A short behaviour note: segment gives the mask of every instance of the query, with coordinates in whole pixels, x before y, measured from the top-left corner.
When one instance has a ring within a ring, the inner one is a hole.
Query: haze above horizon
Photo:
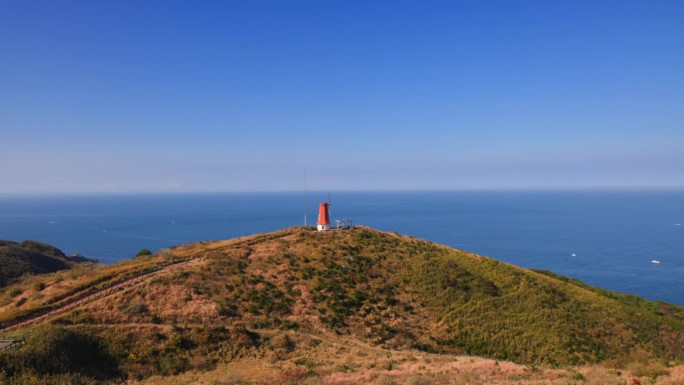
[[[0,194],[244,191],[300,191],[306,170],[310,190],[408,190],[661,189],[684,188],[684,3],[675,1],[587,1],[327,2],[37,1],[1,1],[0,5],[0,171],[3,175]]]

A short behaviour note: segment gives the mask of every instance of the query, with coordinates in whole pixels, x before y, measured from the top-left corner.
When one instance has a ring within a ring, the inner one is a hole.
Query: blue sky
[[[587,189],[684,188],[684,1],[211,1],[1,1],[0,5],[0,193],[255,191],[301,190],[305,169],[311,189],[331,190]]]

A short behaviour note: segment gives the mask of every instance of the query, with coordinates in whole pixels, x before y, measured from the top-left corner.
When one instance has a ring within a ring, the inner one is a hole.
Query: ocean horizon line
[[[607,193],[684,192],[684,186],[672,186],[670,187],[589,187],[567,188],[472,188],[454,189],[308,189],[307,193],[313,194],[320,193],[381,193]],[[213,195],[280,194],[303,194],[304,190],[284,189],[280,190],[246,190],[168,191],[114,191],[50,192],[0,192],[1,198],[14,197],[92,197],[100,196],[104,197],[123,196],[172,196],[195,195]]]

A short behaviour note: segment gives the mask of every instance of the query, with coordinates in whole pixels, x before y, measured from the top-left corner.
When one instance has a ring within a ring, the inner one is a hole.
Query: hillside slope
[[[55,272],[61,270],[68,269],[76,263],[85,262],[89,260],[81,257],[68,257],[60,250],[48,244],[29,240],[19,243],[10,241],[0,240],[0,287],[5,286],[10,279],[19,277],[24,274],[43,274]]]
[[[342,336],[391,351],[419,350],[430,353],[477,355],[527,364],[557,366],[604,362],[621,368],[635,361],[657,360],[675,362],[684,358],[684,311],[682,307],[609,292],[548,272],[531,271],[484,257],[409,237],[363,228],[325,233],[295,228],[233,240],[183,245],[152,256],[138,258],[118,264],[45,277],[43,291],[33,293],[27,286],[21,303],[6,298],[0,312],[0,321],[9,324],[15,319],[35,314],[87,291],[173,261],[189,260],[188,264],[150,276],[142,282],[59,316],[38,335],[64,334],[49,328],[64,328],[89,341],[96,339],[106,353],[107,373],[142,378],[154,374],[172,374],[191,369],[206,369],[237,360],[275,354],[275,360],[300,352],[303,346],[317,346],[316,340],[333,340]],[[17,354],[40,343],[29,341]],[[9,367],[19,373],[33,366]]]

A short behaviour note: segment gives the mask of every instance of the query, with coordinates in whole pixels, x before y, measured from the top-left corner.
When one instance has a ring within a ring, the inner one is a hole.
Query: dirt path
[[[59,314],[76,307],[86,302],[102,297],[115,291],[121,288],[133,285],[142,281],[146,278],[159,273],[185,265],[193,261],[194,259],[171,264],[157,270],[144,274],[135,277],[101,290],[82,298],[66,304],[58,308],[52,310],[44,314],[39,315],[22,321],[5,327],[0,329],[0,333],[4,333],[17,328],[40,322],[49,317]]]
[[[204,249],[203,251],[184,261],[171,264],[157,270],[144,274],[132,278],[96,292],[85,297],[66,304],[43,314],[10,325],[0,329],[0,333],[5,333],[14,329],[32,324],[41,322],[50,317],[67,311],[77,307],[84,303],[104,296],[124,287],[130,286],[140,282],[146,278],[159,273],[175,268],[186,265],[198,259],[204,254]],[[250,247],[252,244],[262,242],[263,238],[257,236],[256,238],[249,237],[243,240],[239,240],[223,247],[219,248],[220,249],[227,247],[245,246]],[[291,233],[287,232],[270,238],[269,240],[283,238],[291,235]]]

